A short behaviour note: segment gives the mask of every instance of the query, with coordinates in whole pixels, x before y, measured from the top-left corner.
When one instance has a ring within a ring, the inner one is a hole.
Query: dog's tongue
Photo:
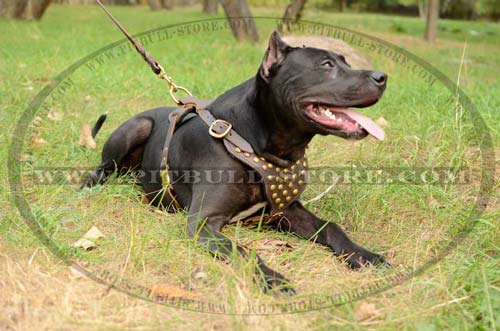
[[[369,118],[368,117],[349,108],[338,108],[334,110],[340,112],[341,112],[348,116],[355,121],[362,127],[371,135],[375,138],[381,141],[385,139],[385,134],[382,128]]]

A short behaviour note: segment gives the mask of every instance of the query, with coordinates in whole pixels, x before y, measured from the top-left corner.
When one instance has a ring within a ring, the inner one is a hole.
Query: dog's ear
[[[271,35],[269,41],[269,45],[262,62],[259,72],[260,76],[267,82],[270,78],[273,65],[278,65],[285,59],[286,55],[291,48],[287,43],[282,40],[280,34],[275,30]]]

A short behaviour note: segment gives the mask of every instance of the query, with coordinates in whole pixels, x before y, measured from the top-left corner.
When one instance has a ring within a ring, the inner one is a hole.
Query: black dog
[[[306,147],[315,134],[331,134],[348,139],[361,139],[370,134],[383,140],[383,131],[369,119],[347,107],[366,107],[374,104],[381,98],[386,86],[387,76],[379,71],[352,70],[343,56],[324,50],[307,47],[297,48],[288,46],[275,31],[271,36],[268,49],[256,76],[221,95],[207,107],[215,117],[231,123],[235,131],[251,144],[256,154],[277,162],[295,162],[303,157]],[[139,114],[122,124],[111,136],[104,146],[102,154],[102,163],[91,173],[84,186],[89,187],[105,181],[113,172],[139,168],[147,171],[142,178],[143,188],[154,205],[171,206],[172,200],[168,194],[158,194],[163,191],[161,176],[159,172],[163,148],[169,124],[168,115],[176,108],[157,108]],[[234,216],[269,198],[258,182],[228,185],[224,184],[216,185],[199,182],[178,182],[173,184],[176,198],[181,207],[188,211],[188,235],[213,253],[228,258],[234,248],[231,240],[220,233],[221,228],[230,222]],[[234,169],[240,177],[247,177],[248,167],[230,155],[220,140],[213,138],[200,118],[194,117],[179,127],[174,134],[169,147],[169,169]],[[355,268],[371,264],[386,264],[384,258],[361,247],[351,241],[338,225],[320,219],[304,208],[300,201],[296,200],[285,208],[281,216],[271,223],[274,228],[306,238],[312,238],[319,243],[328,246],[337,255],[345,258],[350,267]],[[267,267],[257,255],[257,273],[264,281],[264,289],[279,288],[283,293],[294,294],[293,290],[283,276]],[[239,246],[234,246],[242,256],[248,257],[246,250]]]

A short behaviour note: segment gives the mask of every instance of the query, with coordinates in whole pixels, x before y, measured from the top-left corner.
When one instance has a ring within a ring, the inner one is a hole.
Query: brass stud
[[[281,202],[281,198],[277,198],[276,200],[275,198],[275,203],[278,204]]]
[[[301,175],[305,175],[306,173],[306,171],[305,170],[301,170],[300,173]]]
[[[284,204],[282,203],[280,204],[279,204],[278,208],[282,209],[284,206]]]
[[[275,186],[274,184],[270,186],[270,190],[275,190],[276,188],[276,184]]]
[[[288,202],[291,201],[291,197],[289,196],[287,196],[285,200]]]
[[[273,164],[272,163],[268,163],[267,165],[271,170],[273,168]]]
[[[305,167],[307,167],[307,163],[305,160],[303,163],[304,168]]]
[[[259,161],[261,160],[257,157],[254,157],[253,161],[257,163],[261,162]]]
[[[236,147],[235,150],[237,153],[241,153],[241,149],[238,147]]]
[[[284,182],[288,182],[290,178],[289,176],[286,176],[282,179],[284,179]]]
[[[267,170],[267,166],[265,165],[262,166],[263,170]]]
[[[276,168],[276,172],[280,172],[281,170],[281,168],[277,167]]]
[[[285,173],[289,173],[289,169],[284,169],[283,172]]]
[[[286,190],[285,190],[281,193],[285,196],[289,195],[288,194],[288,191]]]
[[[296,161],[296,164],[299,165],[300,163],[300,159]]]
[[[292,182],[288,184],[289,189],[290,188],[294,188],[292,187],[294,186]]]
[[[282,190],[283,189],[283,185],[281,184],[279,184],[278,187],[279,190]]]
[[[250,153],[246,152],[244,154],[245,157],[250,157]]]
[[[296,167],[296,165],[292,165],[291,168],[292,171],[294,171]]]
[[[268,180],[273,180],[274,178],[274,176],[270,175],[266,178],[268,178]]]
[[[294,195],[296,195],[300,192],[299,191],[298,189],[294,189],[293,192]]]
[[[273,193],[272,196],[273,200],[274,199],[278,197],[278,194],[277,193]]]
[[[301,180],[299,180],[298,183],[298,185],[302,185],[305,183]]]
[[[282,178],[278,176],[276,177],[277,181],[278,182],[280,183],[283,182]]]
[[[297,178],[297,174],[293,174],[292,177],[293,180],[296,180]]]

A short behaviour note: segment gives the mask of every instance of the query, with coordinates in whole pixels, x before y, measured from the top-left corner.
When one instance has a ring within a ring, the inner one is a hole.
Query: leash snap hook
[[[225,137],[230,131],[232,129],[232,125],[228,122],[224,120],[220,119],[216,119],[216,120],[212,122],[209,128],[209,133],[212,137],[220,139]],[[218,124],[224,126],[225,126],[225,128],[223,132],[217,132],[214,127]]]
[[[173,99],[176,104],[180,105],[182,103],[177,98],[175,95],[176,92],[180,90],[181,91],[190,96],[192,96],[192,93],[186,88],[182,86],[178,86],[173,83],[170,86],[170,90],[169,90],[171,98]]]
[[[179,99],[174,94],[180,90],[183,91],[186,95],[192,96],[192,93],[186,88],[182,86],[179,86],[175,84],[172,77],[166,74],[165,70],[162,66],[158,64],[159,70],[160,68],[160,74],[159,72],[158,77],[165,80],[169,86],[169,92],[172,99],[176,104],[180,104],[180,103]]]

